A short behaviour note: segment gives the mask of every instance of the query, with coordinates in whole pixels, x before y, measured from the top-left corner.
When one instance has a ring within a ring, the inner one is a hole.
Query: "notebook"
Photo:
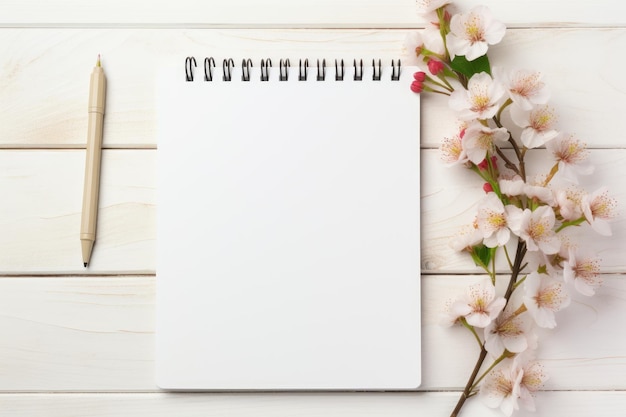
[[[420,300],[420,109],[419,96],[409,90],[415,68],[402,67],[398,60],[384,66],[380,61],[268,60],[261,61],[184,57],[178,65],[162,70],[158,82],[158,139],[156,380],[159,387],[170,390],[399,390],[417,388],[421,377]]]

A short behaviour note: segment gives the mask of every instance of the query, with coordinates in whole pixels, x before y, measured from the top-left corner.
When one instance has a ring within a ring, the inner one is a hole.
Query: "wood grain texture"
[[[64,278],[8,277],[0,279],[0,326],[3,330],[0,346],[0,391],[156,391],[153,371],[155,277],[121,277],[84,277]],[[593,298],[573,294],[573,305],[558,314],[558,328],[543,332],[537,356],[551,376],[545,387],[549,390],[610,390],[623,388],[626,383],[626,337],[616,337],[620,331],[614,328],[615,320],[626,308],[626,280],[621,276],[607,275],[603,286]],[[423,308],[423,384],[420,390],[460,389],[469,373],[478,349],[470,333],[460,327],[450,328],[439,325],[446,301],[460,293],[469,285],[482,277],[446,276],[422,277]]]
[[[20,270],[42,273],[115,273],[130,271],[134,273],[154,272],[154,264],[156,231],[155,206],[155,151],[127,151],[115,150],[105,151],[103,156],[97,232],[97,239],[89,270],[85,270],[81,265],[79,231],[82,202],[82,189],[85,155],[83,150],[55,151],[14,150],[0,152],[0,165],[4,168],[0,172],[0,189],[12,197],[4,200],[0,206],[0,269],[5,272]]]
[[[80,253],[79,231],[84,161],[84,150],[0,150],[0,189],[11,198],[5,199],[0,206],[0,274],[95,274],[154,273],[156,244],[156,150],[111,150],[103,151],[100,207],[97,239],[89,269],[83,269]],[[475,205],[483,198],[482,182],[461,167],[447,168],[440,162],[438,150],[426,149],[422,151],[422,267],[424,273],[480,273],[467,255],[454,252],[450,246],[451,238],[465,225],[473,222]],[[621,182],[626,174],[626,150],[598,150],[591,151],[590,159],[598,166],[592,178],[583,178],[581,185],[592,191],[604,184],[618,201],[626,201],[626,192]],[[622,215],[612,222],[613,237],[601,237],[585,226],[580,228],[579,240],[594,239],[594,247],[602,258],[604,272],[626,272],[621,242],[626,238],[626,222]],[[544,167],[552,166],[547,151],[538,149]]]
[[[0,148],[81,148],[85,143],[88,77],[97,55],[101,53],[108,80],[107,111],[105,118],[104,146],[108,148],[156,148],[155,79],[158,65],[180,61],[182,70],[185,56],[233,57],[238,66],[243,58],[252,58],[257,66],[261,58],[322,59],[326,60],[363,58],[367,64],[375,57],[387,62],[400,57],[406,63],[410,61],[404,45],[408,30],[274,30],[106,29],[2,29],[0,33],[0,124],[4,128],[0,140]],[[613,52],[626,48],[626,29],[511,29],[501,44],[492,48],[492,64],[512,68],[526,68],[541,71],[552,94],[552,103],[559,117],[559,127],[583,139],[593,148],[623,147],[621,127],[615,120],[620,120],[622,108],[626,105],[626,80],[621,76],[619,56]],[[422,110],[422,147],[437,147],[443,137],[452,135],[456,121],[444,98],[424,95]],[[580,51],[597,50],[594,59],[581,59]],[[550,40],[549,47],[540,47],[546,40]]]
[[[154,393],[134,394],[0,394],[0,407],[10,416],[22,415],[33,417],[65,417],[70,416],[93,417],[161,416],[246,417],[266,416],[283,417],[379,417],[447,416],[457,400],[458,393],[448,392],[433,393],[388,393],[368,394],[358,393],[324,394],[320,393],[300,394],[161,394]],[[515,417],[592,416],[623,417],[623,405],[626,399],[626,392],[551,392],[538,394],[536,401],[538,412],[519,411]],[[488,409],[478,401],[469,401],[461,417],[502,417],[499,411]]]
[[[423,27],[426,21],[416,14],[414,0],[290,0],[190,0],[145,2],[137,0],[7,0],[0,2],[0,127],[0,301],[0,416],[126,416],[130,415],[225,416],[381,416],[448,415],[459,392],[303,394],[168,394],[155,391],[153,372],[156,132],[154,84],[156,66],[192,55],[243,58],[366,58],[408,58],[402,44],[408,29]],[[592,185],[606,184],[621,202],[625,201],[622,115],[626,102],[626,88],[620,52],[626,48],[626,26],[622,1],[573,2],[564,0],[464,0],[462,9],[485,3],[510,28],[503,42],[491,49],[492,62],[542,71],[549,86],[562,129],[571,132],[595,149],[591,156],[598,169]],[[626,227],[622,216],[614,224],[614,237],[593,239],[605,263],[605,285],[593,299],[580,296],[560,315],[558,328],[541,336],[542,346],[538,354],[551,375],[546,391],[537,396],[537,413],[520,412],[516,416],[595,416],[622,417],[626,408],[626,337],[621,323],[626,309],[626,266],[623,255]],[[455,121],[444,99],[424,96],[422,118],[423,267],[428,276],[423,276],[424,389],[459,389],[473,361],[472,338],[462,330],[439,327],[442,303],[478,277],[468,258],[452,253],[447,243],[460,225],[470,220],[482,186],[462,173],[442,167],[435,150],[443,137],[453,134]],[[88,77],[98,52],[102,54],[109,81],[99,234],[91,270],[82,269],[78,236],[83,171]],[[469,401],[462,417],[489,417],[501,414],[485,409],[479,401]]]
[[[423,25],[423,20],[417,13],[414,0],[372,0],[365,2],[350,0],[320,0],[313,2],[305,0],[277,1],[233,0],[226,2],[215,0],[200,3],[195,0],[182,0],[174,2],[159,0],[151,2],[149,11],[141,0],[113,0],[105,3],[94,0],[54,0],[43,3],[36,0],[6,0],[0,8],[0,26],[74,26],[112,26],[116,25],[135,26],[158,25],[162,26],[235,27],[384,27],[412,27]],[[622,5],[618,0],[599,0],[592,3],[584,2],[568,2],[566,6],[560,1],[529,0],[522,2],[515,0],[465,0],[462,4],[464,10],[480,4],[488,5],[499,19],[511,25],[522,26],[602,26],[623,24]]]

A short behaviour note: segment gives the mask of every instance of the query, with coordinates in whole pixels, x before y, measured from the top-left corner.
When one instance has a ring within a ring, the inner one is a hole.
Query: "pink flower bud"
[[[487,159],[485,159],[482,161],[477,165],[480,170],[483,171],[487,170],[488,168],[488,164]]]
[[[414,93],[421,93],[423,90],[423,86],[422,82],[416,80],[412,82],[410,88]]]
[[[428,68],[431,73],[436,76],[444,70],[444,65],[441,61],[434,59],[430,58],[427,63]]]
[[[464,128],[459,132],[459,136],[462,140],[464,136],[466,131],[466,128]]]
[[[426,77],[426,75],[424,72],[420,71],[414,73],[414,79],[419,82],[421,83],[421,82],[425,81]]]
[[[492,188],[491,184],[486,182],[483,186],[483,190],[487,193],[493,192],[493,188]]]

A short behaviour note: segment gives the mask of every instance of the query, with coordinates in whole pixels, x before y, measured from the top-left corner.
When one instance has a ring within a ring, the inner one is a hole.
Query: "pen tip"
[[[84,265],[85,269],[88,265],[88,263],[85,262]]]
[[[97,66],[100,67],[101,65],[101,61],[100,54],[98,54],[97,62]]]

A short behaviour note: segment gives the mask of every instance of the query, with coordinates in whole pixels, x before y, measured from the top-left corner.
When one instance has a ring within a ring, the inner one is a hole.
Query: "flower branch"
[[[500,42],[507,28],[494,18],[486,7],[478,6],[465,13],[454,13],[451,3],[445,0],[417,0],[429,24],[421,33],[412,36],[414,57],[425,70],[416,72],[410,89],[416,93],[431,92],[448,96],[448,104],[462,122],[462,128],[442,143],[441,150],[442,158],[448,166],[465,167],[483,183],[484,195],[478,204],[476,218],[450,243],[455,250],[470,254],[475,264],[484,270],[489,278],[469,286],[464,294],[449,303],[445,322],[449,325],[462,325],[472,333],[480,349],[476,362],[451,416],[457,416],[468,399],[477,394],[489,408],[498,408],[508,417],[521,406],[534,411],[534,396],[547,378],[540,364],[533,359],[532,351],[537,347],[536,327],[555,328],[556,313],[568,306],[572,290],[591,297],[601,283],[599,259],[589,251],[584,251],[563,234],[570,228],[587,227],[605,237],[611,234],[609,220],[615,216],[616,202],[604,187],[590,193],[576,186],[578,176],[592,173],[585,144],[569,135],[557,130],[555,110],[548,104],[550,94],[537,71],[492,67],[487,53],[490,45]],[[555,160],[546,172],[526,172],[527,150],[544,148]],[[505,277],[497,275],[497,259],[503,253],[509,270]],[[508,279],[503,295],[496,293],[496,282],[501,279]],[[501,148],[510,145],[515,157],[509,157]],[[516,247],[513,259],[509,253],[509,244]],[[502,117],[506,111],[511,118]]]

